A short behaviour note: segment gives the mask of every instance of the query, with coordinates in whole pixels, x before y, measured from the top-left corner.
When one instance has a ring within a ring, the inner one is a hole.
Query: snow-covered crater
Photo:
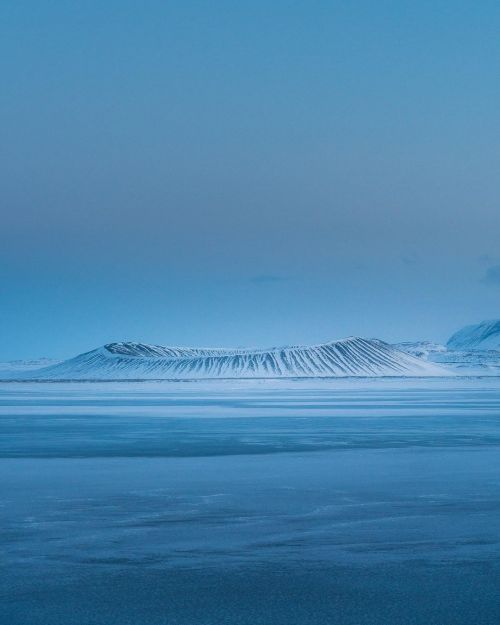
[[[344,339],[314,346],[297,346],[261,349],[186,348],[168,347],[138,343],[112,343],[52,366],[29,372],[24,377],[35,379],[83,380],[88,379],[175,379],[240,378],[319,377],[338,377],[355,376],[359,377],[400,376],[437,376],[450,374],[445,368],[403,352],[380,340],[351,337]]]

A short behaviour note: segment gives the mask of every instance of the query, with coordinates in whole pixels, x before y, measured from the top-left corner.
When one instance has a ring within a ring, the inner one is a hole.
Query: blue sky
[[[1,358],[71,355],[111,340],[141,340],[166,344],[243,345],[317,342],[354,334],[393,340],[427,338],[442,340],[463,324],[500,316],[500,180],[498,175],[500,131],[500,5],[496,2],[292,2],[46,1],[3,1],[0,6],[0,49],[4,86],[0,96],[1,150],[0,304]]]

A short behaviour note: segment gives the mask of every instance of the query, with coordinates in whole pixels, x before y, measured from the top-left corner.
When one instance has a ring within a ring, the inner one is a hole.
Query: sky
[[[85,0],[2,0],[0,7],[0,134],[0,360],[46,356],[62,359],[111,341],[132,340],[174,345],[263,346],[319,342],[355,335],[394,341],[417,339],[445,340],[462,325],[500,316],[500,4],[496,1],[299,1]]]

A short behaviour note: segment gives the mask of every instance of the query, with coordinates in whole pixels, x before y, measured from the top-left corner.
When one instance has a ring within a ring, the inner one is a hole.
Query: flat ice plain
[[[0,624],[7,625],[494,625],[500,623],[500,379],[493,378],[312,380],[109,383],[0,383]]]

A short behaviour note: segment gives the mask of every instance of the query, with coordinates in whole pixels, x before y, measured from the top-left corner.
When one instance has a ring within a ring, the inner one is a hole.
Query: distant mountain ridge
[[[350,337],[345,339],[313,346],[294,346],[265,349],[237,349],[168,347],[129,342],[121,343],[112,343],[49,367],[26,373],[25,377],[33,379],[83,380],[88,379],[177,379],[313,377],[328,377],[431,376],[448,375],[446,369],[406,353],[380,340]]]
[[[437,364],[442,365],[463,373],[494,375],[500,375],[500,320],[490,320],[464,327],[452,335],[445,345],[424,341],[405,342],[393,345],[398,349],[412,355]]]
[[[488,320],[480,323],[466,326],[451,336],[447,343],[449,349],[462,350],[466,349],[481,350],[500,350],[500,320]]]
[[[22,372],[39,369],[48,367],[60,362],[59,360],[42,357],[43,358],[29,359],[19,359],[2,362],[0,362],[0,379],[5,374],[12,374],[15,372]]]

